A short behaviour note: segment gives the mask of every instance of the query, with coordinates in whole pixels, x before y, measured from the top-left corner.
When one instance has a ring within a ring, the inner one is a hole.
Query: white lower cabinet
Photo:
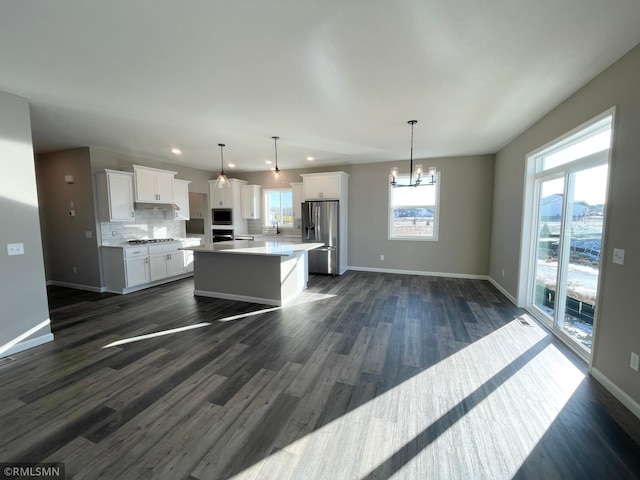
[[[126,262],[126,287],[132,287],[144,284],[149,283],[150,277],[149,261],[147,256],[142,257],[127,258]]]
[[[102,247],[102,258],[105,287],[106,291],[122,294],[159,284],[164,280],[168,281],[190,275],[193,271],[193,251],[179,250],[184,246],[195,246],[201,243],[201,239],[189,239],[184,242],[176,242],[147,245]]]
[[[125,285],[127,288],[149,283],[150,279],[150,275],[148,257],[148,248],[145,246],[135,246],[137,247],[123,249],[123,253],[125,261]]]
[[[150,275],[151,281],[154,281],[182,274],[186,271],[184,263],[184,252],[178,249],[183,245],[180,243],[171,243],[167,244],[155,245],[149,247],[149,253]]]
[[[176,252],[158,254],[149,256],[150,275],[151,281],[154,281],[182,274],[186,271],[185,266],[184,253],[181,251],[174,251]]]
[[[192,273],[194,270],[194,255],[193,251],[184,251],[184,263],[186,271]]]

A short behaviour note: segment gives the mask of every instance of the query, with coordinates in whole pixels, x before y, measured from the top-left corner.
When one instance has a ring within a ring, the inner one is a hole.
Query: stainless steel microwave
[[[212,209],[212,225],[232,225],[232,209]]]

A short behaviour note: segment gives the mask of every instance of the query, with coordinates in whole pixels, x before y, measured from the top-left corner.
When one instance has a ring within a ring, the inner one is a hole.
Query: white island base
[[[235,241],[202,245],[191,248],[194,252],[194,295],[234,300],[278,306],[283,306],[306,288],[308,279],[308,259],[307,251],[322,245],[313,243],[299,244],[283,242]]]

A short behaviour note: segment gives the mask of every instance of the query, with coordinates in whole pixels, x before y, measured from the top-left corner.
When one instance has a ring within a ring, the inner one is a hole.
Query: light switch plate
[[[623,249],[614,248],[613,251],[613,263],[615,264],[624,265],[625,250]]]
[[[639,371],[640,363],[640,358],[637,354],[632,352],[631,355],[630,364],[630,368],[631,368],[636,371]]]
[[[24,253],[24,247],[23,243],[16,243],[14,244],[7,244],[7,251],[9,256],[19,255],[23,255]]]

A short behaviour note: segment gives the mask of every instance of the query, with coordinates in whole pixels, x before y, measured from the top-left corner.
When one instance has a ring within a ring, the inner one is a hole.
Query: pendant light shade
[[[225,187],[229,188],[230,184],[227,177],[224,172],[223,147],[224,148],[226,144],[217,144],[220,148],[221,152],[221,170],[216,180],[215,187],[218,188],[225,188]]]
[[[285,173],[279,169],[278,164],[278,157],[277,142],[280,138],[277,136],[270,137],[274,140],[275,162],[275,168],[272,169],[272,174],[269,182],[270,186],[283,187],[287,185]]]
[[[435,167],[429,167],[425,177],[424,172],[423,165],[417,164],[414,169],[413,160],[413,150],[414,126],[417,122],[417,120],[411,120],[406,123],[411,124],[411,136],[410,159],[410,163],[409,184],[402,184],[398,182],[398,177],[399,175],[397,167],[393,167],[390,174],[390,185],[393,187],[416,187],[422,185],[432,185],[436,183],[436,171]]]

